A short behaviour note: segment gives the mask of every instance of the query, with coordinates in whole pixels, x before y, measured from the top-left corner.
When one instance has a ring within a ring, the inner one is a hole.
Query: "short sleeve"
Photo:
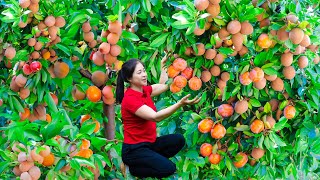
[[[148,86],[144,86],[144,90],[145,90],[147,94],[151,95],[152,91],[152,86],[150,85]]]
[[[126,107],[123,107],[128,110],[130,113],[134,114],[139,108],[145,104],[142,100],[142,99],[135,96],[128,96],[128,98],[127,98],[125,103],[121,105]]]

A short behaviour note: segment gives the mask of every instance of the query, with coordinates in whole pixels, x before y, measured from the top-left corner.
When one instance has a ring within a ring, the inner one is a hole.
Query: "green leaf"
[[[11,163],[12,162],[5,161],[4,162],[0,162],[0,174],[1,174],[8,168]]]
[[[279,146],[286,146],[286,143],[276,134],[272,132],[272,134],[271,132],[269,137],[271,138],[269,139],[273,139],[275,144],[277,144]]]
[[[91,140],[91,142],[94,148],[95,147],[97,149],[101,149],[102,146],[106,145],[106,139],[105,138],[97,137],[92,137]]]
[[[71,56],[71,53],[69,48],[61,44],[56,44],[55,46],[57,47],[69,56]]]
[[[157,32],[162,32],[163,30],[163,29],[157,26],[153,25],[149,23],[148,24],[149,28],[150,26],[151,31],[155,32],[159,33]]]
[[[94,131],[96,125],[91,119],[89,123],[89,121],[84,122],[81,127],[80,129],[80,133],[91,135]]]
[[[261,103],[256,99],[255,98],[251,98],[249,101],[250,104],[254,107],[260,107],[261,105]]]
[[[312,152],[319,155],[320,153],[320,138],[318,138],[312,143],[311,148],[311,152]]]
[[[64,159],[60,159],[54,169],[54,171],[59,171],[62,167],[66,165],[66,160]]]
[[[219,52],[223,54],[228,55],[232,54],[232,53],[235,51],[230,48],[224,47],[220,47],[218,50]]]
[[[264,135],[260,136],[259,141],[258,139],[258,144],[259,148],[263,149]]]
[[[80,163],[75,159],[76,157],[70,160],[70,165],[73,169],[78,170],[80,169]]]
[[[194,150],[191,150],[187,151],[188,152],[184,155],[187,157],[191,159],[195,159],[199,157],[198,151]]]
[[[213,18],[214,22],[220,26],[225,26],[226,24],[222,19],[214,18],[214,20]]]
[[[131,32],[127,31],[123,31],[122,33],[122,37],[128,39],[132,41],[139,41],[140,40],[138,36],[135,34]]]
[[[266,59],[267,53],[268,52],[262,52],[260,53],[255,57],[254,62],[255,65],[260,67],[261,66],[263,65]]]
[[[266,113],[273,112],[271,110],[271,106],[269,102],[267,102],[264,106],[264,112]]]
[[[86,19],[86,14],[81,14],[83,13],[79,14],[75,13],[75,16],[72,17],[72,19],[66,28],[67,29],[72,25],[76,23],[81,22],[81,23],[85,21]]]
[[[176,123],[174,121],[170,121],[168,124],[168,128],[169,134],[173,134],[176,128]]]
[[[80,164],[88,165],[89,166],[95,168],[95,167],[94,163],[85,158],[75,156],[75,157],[72,158],[72,160],[74,160],[78,162]]]
[[[229,171],[231,171],[232,167],[232,163],[230,158],[228,157],[226,157],[225,160],[226,165]]]
[[[288,120],[289,119],[283,118],[281,118],[274,126],[273,131],[277,132],[278,131],[279,131],[284,128]]]
[[[145,11],[150,12],[151,10],[151,5],[150,0],[142,0],[142,5]]]
[[[263,69],[264,73],[266,73],[268,75],[277,75],[278,73],[274,68],[270,67]]]
[[[159,36],[154,40],[152,42],[150,45],[152,47],[158,47],[162,45],[163,45],[163,44],[166,40],[166,39],[170,33],[166,33],[162,34]]]
[[[51,112],[52,110],[54,113],[58,112],[58,110],[52,97],[48,91],[45,96],[45,101],[47,104]]]
[[[250,130],[250,127],[247,125],[240,125],[236,127],[234,127],[235,130],[240,131],[246,131]]]
[[[238,144],[236,143],[232,143],[228,148],[228,152],[233,151],[237,151],[238,149]]]
[[[24,109],[19,100],[14,96],[12,96],[12,101],[15,108],[18,112],[24,112]]]

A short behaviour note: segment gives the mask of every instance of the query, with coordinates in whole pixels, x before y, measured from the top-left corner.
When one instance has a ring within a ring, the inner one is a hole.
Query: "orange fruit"
[[[234,110],[232,106],[228,104],[221,104],[218,108],[218,114],[221,116],[225,118],[228,117],[232,116],[234,112]]]
[[[101,94],[102,94],[100,89],[95,86],[91,86],[87,89],[86,94],[87,98],[92,102],[98,102],[101,98]]]
[[[294,107],[290,105],[289,105],[285,107],[284,110],[284,115],[287,119],[291,119],[294,118],[296,111],[295,107]]]
[[[235,167],[240,168],[244,166],[248,161],[248,157],[245,153],[241,152],[240,151],[237,155],[238,158],[239,156],[239,160],[234,162],[233,163]]]
[[[87,120],[91,118],[92,117],[88,114],[84,115],[82,115],[80,120],[80,124],[81,124]]]
[[[170,90],[172,93],[176,93],[181,91],[181,88],[177,87],[173,82],[170,86]]]
[[[196,91],[200,89],[202,85],[202,83],[201,79],[200,79],[197,77],[191,77],[193,78],[189,79],[188,84],[191,90]]]
[[[20,121],[24,121],[26,119],[30,116],[30,112],[29,108],[24,108],[24,112],[20,112],[19,114],[20,116]]]
[[[51,56],[49,51],[46,52],[42,55],[45,60],[48,60],[50,57]]]
[[[178,71],[182,71],[187,68],[187,63],[184,59],[180,58],[176,58],[178,59],[175,59],[172,65],[173,65],[174,69]]]
[[[206,133],[210,132],[211,129],[213,125],[213,121],[210,119],[204,119],[198,123],[198,130],[202,133]]]
[[[186,69],[181,72],[182,77],[183,76],[188,80],[192,77],[193,73],[193,69],[191,67],[187,67]]]
[[[211,144],[207,143],[203,143],[200,148],[200,154],[205,157],[208,156],[210,156],[212,153],[213,146]]]
[[[187,80],[184,76],[180,75],[178,77],[177,75],[174,79],[174,81],[173,81],[176,86],[180,88],[184,88],[187,84]]]
[[[250,78],[250,73],[248,72],[246,72],[242,74],[239,76],[240,83],[243,85],[245,85],[245,86],[250,84],[251,82],[252,84],[252,80]]]
[[[91,144],[91,142],[90,141],[86,139],[82,139],[82,143],[80,147],[81,150],[85,149],[89,149],[89,148]]]
[[[220,139],[224,137],[226,133],[226,131],[225,127],[221,124],[216,124],[211,130],[211,134],[212,138],[216,139]]]
[[[221,160],[221,155],[220,154],[212,153],[209,157],[209,162],[212,164],[219,164]]]
[[[169,78],[173,78],[177,76],[179,73],[180,72],[176,70],[173,66],[174,65],[171,65],[169,66],[167,71],[168,75]]]
[[[265,150],[258,148],[254,148],[251,153],[251,156],[255,159],[257,160],[264,156],[265,152]]]
[[[42,165],[45,166],[50,166],[54,164],[55,157],[51,152],[48,156],[44,157],[44,159]]]
[[[96,125],[94,131],[94,133],[97,133],[100,129],[100,123],[96,120],[94,121]]]
[[[46,120],[49,124],[52,120],[52,119],[50,115],[48,114],[46,114]]]
[[[254,120],[250,126],[250,128],[252,132],[257,134],[258,133],[262,132],[264,129],[264,125],[263,121],[262,121],[258,119],[257,119],[255,120]]]
[[[85,158],[89,158],[93,155],[93,151],[90,149],[84,149],[80,150],[78,153],[77,152],[75,156],[79,156]]]
[[[267,34],[264,33],[260,35],[257,41],[258,46],[259,46],[264,49],[269,48],[272,44],[272,40],[270,40]]]
[[[264,77],[264,72],[261,68],[257,67],[256,67],[250,71],[250,76],[249,74],[250,79],[254,82],[258,82],[262,80]]]

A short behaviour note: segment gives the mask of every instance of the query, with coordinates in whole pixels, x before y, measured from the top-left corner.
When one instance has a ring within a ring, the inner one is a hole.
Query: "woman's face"
[[[132,78],[128,81],[132,84],[136,86],[146,86],[147,84],[147,76],[144,66],[140,63],[138,62],[133,73]]]

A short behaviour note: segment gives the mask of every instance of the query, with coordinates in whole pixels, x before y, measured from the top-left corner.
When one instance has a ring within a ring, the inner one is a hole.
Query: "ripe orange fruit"
[[[81,124],[87,120],[91,118],[92,117],[88,114],[84,115],[82,115],[80,120],[80,124]]]
[[[261,68],[257,67],[256,67],[250,71],[250,76],[249,74],[250,79],[254,82],[258,82],[262,80],[264,77],[264,72]]]
[[[235,110],[238,114],[242,114],[246,112],[248,109],[248,102],[245,100],[240,100],[236,102],[235,106],[234,110],[235,108]]]
[[[24,108],[24,112],[20,112],[19,114],[20,116],[20,121],[24,121],[26,119],[30,116],[30,112],[29,108]]]
[[[79,156],[85,158],[89,158],[93,155],[93,151],[90,149],[84,149],[80,150],[78,153],[77,152],[75,156]]]
[[[287,119],[291,119],[294,118],[296,112],[295,107],[294,107],[290,105],[289,105],[285,107],[284,110],[284,115]]]
[[[262,132],[264,129],[264,125],[263,121],[262,121],[258,119],[257,119],[255,120],[254,120],[250,126],[250,128],[252,132],[257,134],[258,133]]]
[[[200,154],[205,157],[208,156],[210,156],[212,153],[213,146],[211,144],[207,143],[203,143],[200,148]]]
[[[221,124],[216,124],[211,130],[211,134],[212,138],[219,139],[223,138],[225,136],[226,132],[226,131],[225,127]]]
[[[198,130],[202,133],[206,133],[210,132],[211,129],[213,125],[213,121],[210,119],[204,119],[198,123]]]
[[[187,80],[184,76],[180,75],[178,77],[177,75],[174,79],[174,81],[173,81],[176,86],[180,88],[184,88],[187,84]]]
[[[250,84],[251,82],[252,84],[252,81],[249,76],[250,76],[250,73],[248,72],[246,72],[242,74],[239,76],[240,83],[243,85],[245,85],[245,86]]]
[[[172,65],[173,65],[174,69],[178,71],[182,71],[187,68],[187,63],[184,59],[180,58],[176,58],[178,59],[175,59]]]
[[[49,124],[52,120],[52,119],[50,115],[48,114],[46,114],[46,120]]]
[[[270,40],[267,34],[264,33],[260,35],[257,41],[258,46],[259,46],[264,49],[269,48],[272,44],[272,40]]]
[[[218,114],[224,118],[232,116],[234,112],[234,110],[232,106],[228,104],[221,104],[218,108]]]
[[[238,158],[239,156],[239,160],[234,162],[233,163],[235,167],[240,168],[244,166],[247,162],[248,161],[248,157],[245,153],[241,152],[240,151],[237,155]]]
[[[100,123],[96,120],[94,121],[96,125],[94,131],[94,133],[97,133],[100,129]]]
[[[101,94],[102,94],[100,89],[95,86],[91,86],[87,89],[86,94],[87,98],[92,102],[98,102],[101,98]]]
[[[54,164],[55,157],[51,152],[48,156],[44,157],[44,159],[42,165],[45,166],[50,166]]]
[[[193,73],[193,69],[191,67],[187,67],[186,69],[181,72],[182,77],[183,75],[188,81],[191,77],[192,79]]]
[[[207,82],[211,80],[212,74],[211,75],[210,71],[204,70],[206,71],[202,71],[201,74],[201,79],[203,82]]]
[[[48,60],[50,57],[51,56],[49,51],[45,52],[42,56],[45,60]]]
[[[188,84],[191,90],[196,91],[200,89],[202,85],[202,83],[201,79],[200,79],[197,77],[192,77],[188,82]]]
[[[179,73],[179,71],[175,70],[176,69],[172,66],[174,65],[171,65],[169,66],[167,71],[168,75],[169,78],[173,78],[177,76]]]
[[[181,88],[178,87],[174,84],[176,83],[172,83],[170,86],[170,90],[172,93],[176,93],[181,91]]]
[[[221,155],[220,154],[212,153],[209,157],[209,162],[212,164],[219,164],[221,160]]]
[[[255,159],[257,160],[264,156],[265,152],[265,150],[258,148],[254,148],[251,153],[251,156]]]
[[[80,147],[80,150],[86,149],[90,149],[89,148],[91,144],[91,142],[90,141],[86,139],[82,139],[82,143]]]
[[[63,62],[56,62],[54,65],[54,73],[56,77],[61,79],[66,77],[68,74],[70,70],[70,69],[67,63]]]
[[[103,96],[108,99],[110,99],[114,97],[113,90],[112,86],[105,86],[102,91]]]

